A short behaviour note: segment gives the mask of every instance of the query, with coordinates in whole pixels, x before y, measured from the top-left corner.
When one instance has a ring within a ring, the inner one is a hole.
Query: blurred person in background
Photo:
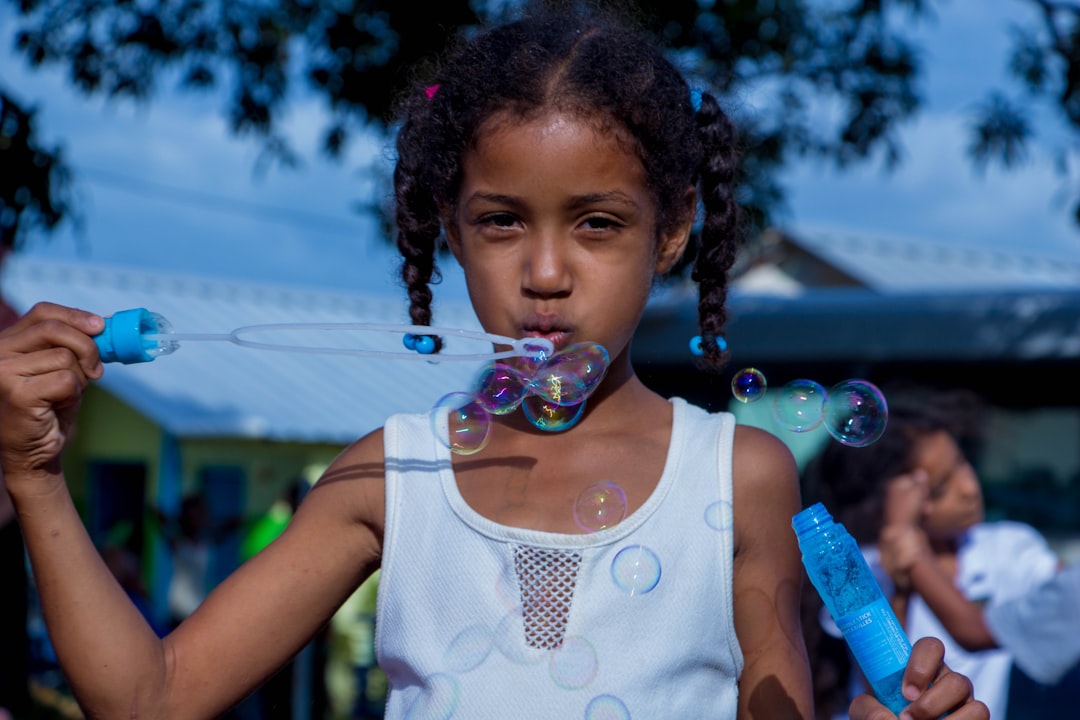
[[[930,500],[931,493],[926,473],[917,471],[894,478],[888,485],[886,523],[879,537],[882,564],[896,584],[909,586],[921,596],[955,641],[968,653],[1002,648],[1012,655],[1015,665],[1024,675],[1012,679],[1020,681],[1009,710],[1030,717],[1053,715],[1055,706],[1072,707],[1080,698],[1080,562],[1074,562],[1022,595],[1002,602],[987,604],[966,597],[935,562],[933,544],[919,521],[921,511]],[[1026,687],[1026,679],[1044,687]],[[1036,712],[1028,708],[1034,702],[1041,706]]]
[[[977,698],[987,705],[994,720],[1006,720],[1014,652],[1005,647],[969,648],[954,636],[914,578],[925,570],[949,585],[973,607],[990,608],[1015,600],[1051,578],[1061,563],[1042,535],[1027,524],[1009,521],[985,522],[981,484],[964,451],[978,437],[980,408],[977,398],[961,390],[944,392],[907,384],[885,389],[889,404],[889,419],[884,435],[874,444],[860,448],[830,442],[807,468],[807,495],[815,495],[856,538],[912,642],[927,636],[941,638],[950,668],[971,678]],[[861,687],[861,678],[840,668],[834,689],[851,694]],[[825,634],[839,635],[827,614],[818,612]],[[921,565],[913,575],[911,558],[917,555]],[[821,672],[829,673],[829,659],[823,658]],[[921,494],[900,491],[917,487]]]

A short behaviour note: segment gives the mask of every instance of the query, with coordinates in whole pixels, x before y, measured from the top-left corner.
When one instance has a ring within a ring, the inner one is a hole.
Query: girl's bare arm
[[[787,448],[775,437],[761,430],[740,426],[736,430],[734,461],[735,574],[733,586],[735,625],[744,657],[744,670],[740,680],[739,718],[765,720],[809,719],[813,717],[810,670],[801,628],[799,606],[803,570],[791,519],[801,508],[796,465]]]

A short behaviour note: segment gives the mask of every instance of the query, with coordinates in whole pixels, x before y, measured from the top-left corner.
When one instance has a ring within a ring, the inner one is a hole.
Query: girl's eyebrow
[[[592,204],[608,202],[613,202],[637,208],[637,204],[632,197],[623,192],[615,190],[605,192],[590,193],[573,197],[568,204],[569,208],[574,209]]]
[[[521,200],[516,196],[478,191],[471,194],[465,201],[466,204],[476,201],[484,201],[496,204],[509,205],[516,206],[521,204]]]
[[[631,196],[621,191],[614,190],[602,192],[590,193],[571,197],[567,204],[567,208],[574,209],[596,203],[611,202],[637,207],[637,204]],[[465,202],[482,201],[498,204],[513,206],[522,205],[522,199],[513,195],[480,191],[476,191],[469,196]]]

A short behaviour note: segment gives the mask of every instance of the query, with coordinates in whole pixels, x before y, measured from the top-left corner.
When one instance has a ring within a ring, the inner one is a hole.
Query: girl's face
[[[611,355],[613,369],[619,357],[628,361],[630,340],[646,304],[655,274],[668,271],[684,250],[692,219],[693,189],[688,189],[685,227],[657,238],[656,210],[640,161],[619,140],[615,132],[599,132],[598,124],[554,112],[526,122],[500,115],[489,120],[462,161],[463,176],[454,215],[446,220],[450,247],[463,268],[472,303],[486,331],[514,337],[545,337],[558,349],[579,341],[602,343]]]
[[[928,478],[928,494],[923,513],[923,526],[931,539],[950,539],[984,519],[984,504],[979,481],[971,465],[965,458],[956,442],[948,432],[942,430],[933,432],[918,439],[913,448],[913,469],[924,469]]]

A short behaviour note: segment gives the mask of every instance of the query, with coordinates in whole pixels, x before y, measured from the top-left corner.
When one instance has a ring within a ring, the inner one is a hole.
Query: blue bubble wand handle
[[[411,325],[372,323],[280,323],[243,326],[226,333],[175,333],[167,320],[161,315],[142,308],[120,311],[105,319],[105,330],[94,338],[103,362],[138,363],[151,361],[157,357],[174,352],[183,341],[227,342],[243,347],[273,351],[347,355],[433,362],[493,360],[514,357],[549,357],[554,351],[553,343],[543,338],[515,338],[473,330]],[[298,330],[373,332],[402,334],[405,348],[400,351],[328,346],[309,346],[251,339],[251,334],[281,332]],[[431,354],[435,344],[428,339],[434,335],[491,342],[495,345],[509,346],[509,350],[478,353],[447,353]]]
[[[909,704],[902,694],[902,678],[911,650],[910,642],[854,539],[842,524],[834,522],[832,516],[821,503],[817,503],[794,515],[792,522],[802,553],[802,560],[808,576],[837,625],[877,699],[897,716]]]

